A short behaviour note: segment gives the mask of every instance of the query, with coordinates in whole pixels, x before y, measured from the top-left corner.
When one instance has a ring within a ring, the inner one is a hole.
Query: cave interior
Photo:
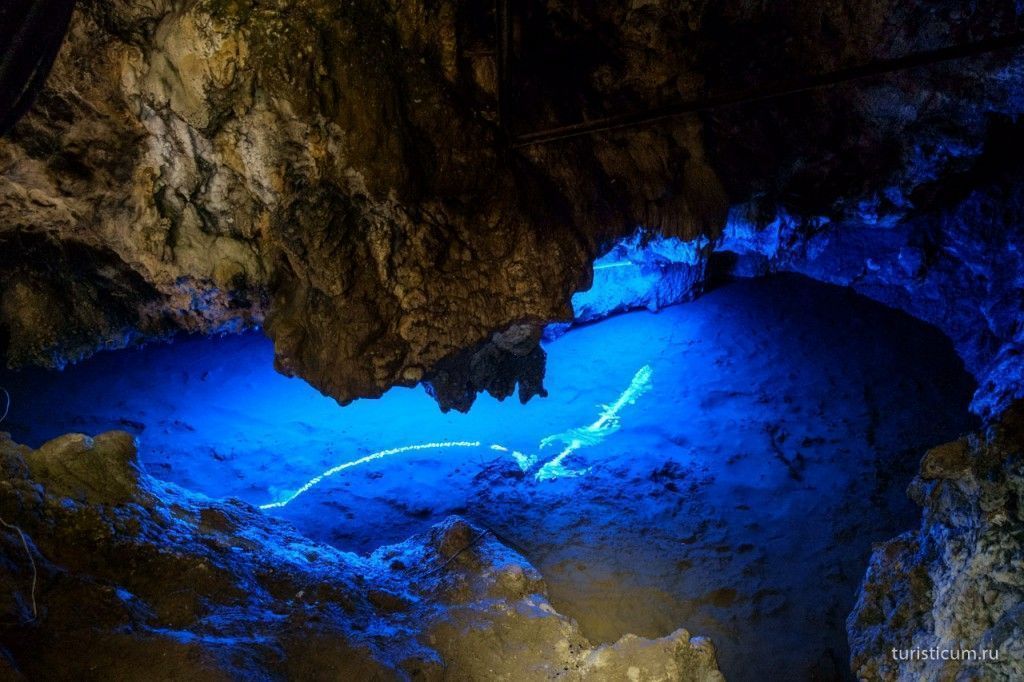
[[[397,0],[348,4],[243,0],[10,0],[0,21],[0,239],[0,578],[0,679],[673,681],[1024,679],[1024,5],[1012,2],[858,0],[776,3]]]

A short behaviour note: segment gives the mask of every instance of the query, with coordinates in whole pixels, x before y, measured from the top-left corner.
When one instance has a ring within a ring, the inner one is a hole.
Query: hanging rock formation
[[[0,145],[0,343],[9,364],[61,364],[96,351],[183,330],[210,334],[263,324],[276,342],[280,370],[299,375],[342,402],[423,381],[444,407],[467,408],[480,389],[507,395],[518,381],[522,399],[542,391],[543,352],[518,343],[512,351],[495,334],[569,318],[571,293],[588,285],[590,260],[638,225],[685,238],[719,234],[729,204],[754,205],[761,224],[782,208],[799,216],[841,211],[869,200],[894,220],[929,209],[944,178],[971,165],[986,140],[990,116],[1020,108],[1020,65],[1006,52],[796,96],[544,145],[510,148],[506,136],[690,99],[1005,32],[1018,20],[1014,3],[986,2],[967,15],[959,3],[786,3],[600,3],[600,7],[553,2],[517,12],[505,120],[499,126],[494,18],[488,5],[413,0],[343,4],[304,0],[284,8],[242,0],[157,0],[145,3],[81,1],[68,37],[35,107]]]

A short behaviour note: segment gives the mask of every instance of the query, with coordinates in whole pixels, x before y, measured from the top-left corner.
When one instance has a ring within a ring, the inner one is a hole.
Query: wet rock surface
[[[0,516],[6,522],[0,535],[0,575],[7,586],[0,604],[0,669],[14,679],[141,679],[220,679],[324,679],[653,680],[719,681],[713,645],[682,630],[655,641],[629,636],[595,649],[581,634],[574,622],[556,613],[547,601],[543,582],[534,568],[487,533],[455,517],[407,541],[360,557],[308,540],[286,525],[238,501],[214,501],[149,477],[138,465],[131,435],[111,431],[94,438],[71,434],[33,450],[0,439]]]
[[[857,604],[847,623],[852,655],[851,666],[859,678],[873,680],[965,679],[1014,681],[1024,676],[1024,629],[1021,610],[1024,603],[1024,518],[1021,513],[1024,490],[1024,405],[1017,403],[989,431],[935,448],[922,459],[920,472],[910,486],[910,496],[922,507],[923,517],[920,527],[875,547]]]

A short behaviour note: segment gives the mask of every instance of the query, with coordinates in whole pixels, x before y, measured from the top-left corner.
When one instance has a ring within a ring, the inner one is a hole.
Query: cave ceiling
[[[992,176],[985,151],[1020,138],[1013,122],[1024,92],[1019,50],[1009,48],[816,89],[533,144],[531,134],[617,116],[639,116],[720,95],[1012,33],[1019,23],[1017,3],[884,0],[565,2],[488,3],[414,0],[259,2],[255,0],[80,0],[47,80],[30,111],[0,141],[0,346],[8,364],[62,365],[103,349],[183,332],[210,334],[262,326],[275,343],[277,369],[303,378],[342,403],[423,381],[443,408],[467,409],[481,390],[498,396],[543,394],[544,354],[538,345],[543,324],[570,318],[572,293],[589,286],[593,258],[638,227],[686,239],[719,236],[732,210],[765,224],[781,213],[854,221],[869,205],[875,219],[911,220],[937,210]]]

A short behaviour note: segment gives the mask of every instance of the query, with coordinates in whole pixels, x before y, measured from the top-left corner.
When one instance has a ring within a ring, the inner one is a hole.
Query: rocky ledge
[[[721,681],[712,644],[681,629],[655,641],[627,635],[614,644],[592,646],[571,620],[556,613],[545,597],[545,586],[536,570],[488,532],[453,517],[423,534],[363,557],[309,541],[288,526],[237,500],[215,501],[149,477],[138,465],[133,437],[119,431],[91,438],[73,434],[56,439],[33,451],[0,435],[0,582],[13,588],[0,594],[0,675],[6,679],[123,679],[144,669],[148,679],[263,679],[570,680]]]

